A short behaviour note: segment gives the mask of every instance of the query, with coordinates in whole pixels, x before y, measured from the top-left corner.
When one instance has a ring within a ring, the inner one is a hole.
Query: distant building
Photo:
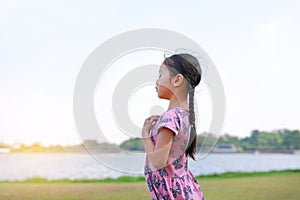
[[[10,149],[8,148],[0,148],[0,154],[3,153],[10,153]]]
[[[292,152],[295,154],[300,154],[300,149],[296,149]]]
[[[232,153],[237,152],[237,147],[236,149],[235,145],[231,144],[220,144],[216,145],[212,152],[217,153]]]

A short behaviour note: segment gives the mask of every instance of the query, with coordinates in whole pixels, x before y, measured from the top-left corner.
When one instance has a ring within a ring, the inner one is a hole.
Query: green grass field
[[[100,200],[104,199],[113,200],[131,200],[150,199],[146,185],[142,178],[124,178],[116,180],[72,181],[65,180],[49,182],[42,179],[34,179],[23,182],[0,182],[0,200],[18,199],[27,200],[38,199],[47,200],[51,199],[68,200],[91,200],[96,199]],[[282,172],[260,173],[229,173],[221,175],[204,177],[199,177],[198,180],[207,199],[210,200],[267,200],[300,200],[300,171],[284,171]]]

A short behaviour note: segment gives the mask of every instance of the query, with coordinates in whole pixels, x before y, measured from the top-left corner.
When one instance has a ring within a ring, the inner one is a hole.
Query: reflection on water
[[[37,177],[45,178],[50,180],[67,178],[72,180],[77,179],[101,179],[109,177],[114,178],[121,176],[141,176],[144,163],[144,156],[134,156],[119,154],[105,154],[98,157],[103,161],[105,161],[106,165],[101,164],[98,159],[94,159],[90,154],[2,154],[0,157],[0,180],[23,180],[28,178]],[[258,155],[252,154],[210,154],[206,157],[195,161],[190,160],[189,165],[190,168],[195,175],[202,175],[232,171],[241,171],[245,172],[258,171],[264,171],[290,169],[300,169],[300,155],[286,154],[262,154]],[[120,172],[107,166],[113,163],[113,168],[119,168]],[[120,171],[126,171],[135,172],[137,173],[125,173]]]

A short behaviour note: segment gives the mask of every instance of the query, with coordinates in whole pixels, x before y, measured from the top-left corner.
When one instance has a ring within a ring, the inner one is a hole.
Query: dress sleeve
[[[157,134],[163,128],[167,128],[174,132],[175,135],[177,135],[179,131],[180,127],[180,119],[178,115],[174,110],[171,110],[166,112],[159,118],[157,126]]]

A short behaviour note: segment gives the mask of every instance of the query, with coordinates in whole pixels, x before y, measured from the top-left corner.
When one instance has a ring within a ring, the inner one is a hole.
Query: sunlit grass
[[[226,200],[224,199],[233,200],[278,200],[295,200],[299,199],[300,195],[300,173],[289,174],[281,174],[275,175],[275,174],[268,176],[267,175],[263,176],[244,177],[238,178],[239,177],[231,178],[217,178],[213,179],[205,178],[202,180],[198,180],[202,183],[201,186],[207,199],[220,200]]]
[[[93,180],[80,180],[74,181],[66,180],[54,181],[50,182],[43,179],[31,179],[24,182],[4,182],[0,183],[0,199],[26,199],[24,200],[42,199],[46,200],[53,199],[77,200],[82,199],[92,200],[97,199],[121,200],[142,199],[150,199],[146,185],[142,177],[133,178],[131,177],[123,177],[119,179]],[[300,170],[296,171],[289,171],[264,173],[228,173],[220,175],[205,177],[199,177],[198,180],[205,195],[208,200],[254,200],[270,200],[268,199],[276,200],[283,199],[288,200],[299,199],[300,193]]]

